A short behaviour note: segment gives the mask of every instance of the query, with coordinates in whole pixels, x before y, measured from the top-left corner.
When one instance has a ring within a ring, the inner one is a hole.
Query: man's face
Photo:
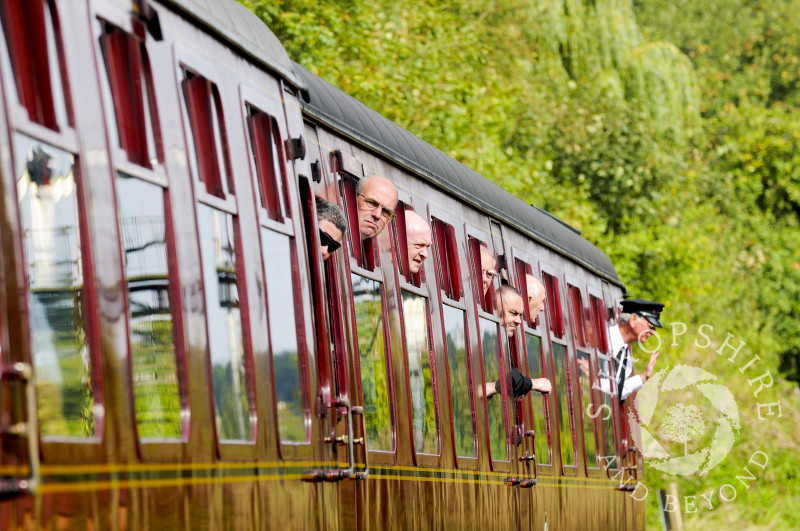
[[[522,297],[514,293],[507,293],[502,299],[498,296],[498,306],[500,317],[500,324],[505,327],[509,338],[513,337],[517,326],[521,324],[524,310]]]
[[[319,220],[319,227],[320,231],[325,233],[335,242],[341,243],[343,233],[331,222],[327,220]],[[321,247],[321,252],[323,260],[327,260],[335,249],[331,250],[327,244],[325,246],[324,237],[321,233],[321,238],[323,239]]]
[[[495,269],[495,263],[491,253],[483,248],[481,248],[481,252],[480,254],[481,258],[482,284],[484,295],[486,294],[493,279],[496,274]]]
[[[632,329],[636,334],[639,343],[644,343],[649,337],[656,335],[655,328],[647,320],[647,319],[637,314],[633,314],[630,318],[634,321],[632,324]]]
[[[382,231],[388,222],[392,219],[397,201],[397,192],[393,185],[383,178],[374,177],[368,179],[363,188],[357,197],[359,228],[362,240],[375,237]]]
[[[423,263],[428,256],[429,248],[432,243],[432,235],[429,228],[416,227],[412,230],[409,230],[407,235],[408,243],[409,265],[411,273],[417,274],[421,268]]]
[[[529,308],[531,319],[535,320],[540,312],[544,309],[546,297],[545,298],[545,293],[542,289],[540,296],[536,298],[529,298]]]
[[[527,288],[529,296],[528,299],[530,317],[532,321],[536,319],[540,311],[544,308],[546,297],[546,290],[540,281],[531,275],[527,275],[526,278]]]

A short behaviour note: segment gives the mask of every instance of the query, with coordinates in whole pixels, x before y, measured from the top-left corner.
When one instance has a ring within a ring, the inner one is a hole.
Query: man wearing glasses
[[[380,176],[374,175],[359,181],[356,188],[358,212],[359,229],[362,240],[373,238],[382,232],[386,225],[394,216],[394,209],[398,200],[396,187],[390,181]]]
[[[489,288],[496,274],[495,265],[495,261],[492,253],[485,247],[481,246],[480,251],[481,270],[482,278],[482,285],[484,296],[486,296]]]
[[[336,204],[323,198],[316,197],[316,206],[319,231],[321,252],[323,260],[327,260],[341,245],[342,238],[346,230],[346,221],[342,211]]]
[[[601,391],[607,394],[611,394],[612,380],[615,384],[618,398],[622,402],[632,393],[641,388],[648,379],[652,376],[659,352],[653,352],[644,371],[636,375],[632,375],[633,369],[633,358],[629,347],[635,342],[642,344],[650,337],[656,335],[655,328],[663,328],[660,317],[664,304],[636,298],[621,301],[622,312],[618,319],[618,325],[609,328],[609,338],[612,350],[616,363],[616,373],[613,378],[601,366],[601,374],[599,379]],[[587,358],[578,359],[579,368],[585,375],[589,376],[589,367]]]

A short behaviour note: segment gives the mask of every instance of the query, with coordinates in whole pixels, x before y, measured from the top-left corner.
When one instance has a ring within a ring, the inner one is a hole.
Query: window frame
[[[439,392],[446,396],[447,408],[447,421],[450,434],[450,443],[446,451],[451,453],[457,469],[474,470],[479,469],[481,446],[479,442],[481,436],[478,429],[477,406],[477,399],[475,395],[475,382],[476,360],[473,351],[477,333],[474,329],[474,313],[470,315],[468,298],[469,292],[463,289],[458,300],[452,299],[449,295],[454,292],[450,287],[455,279],[458,286],[464,286],[464,280],[471,277],[465,269],[464,257],[459,256],[458,250],[461,246],[458,240],[460,231],[456,230],[457,218],[443,209],[429,205],[429,220],[433,233],[433,241],[430,258],[434,261],[435,277],[433,281],[429,280],[429,286],[436,287],[430,292],[436,294],[435,306],[439,316],[438,322],[442,335],[434,339],[442,345],[443,356],[447,357],[447,342],[445,332],[446,328],[443,307],[448,306],[462,312],[464,319],[464,337],[465,363],[469,372],[467,377],[470,406],[470,418],[473,430],[473,439],[474,457],[457,455],[455,425],[453,414],[453,392],[448,359],[443,360],[446,369],[445,374],[446,389],[440,388]],[[450,233],[452,242],[448,245],[445,237],[437,239],[435,221],[451,227]],[[454,253],[457,264],[448,263],[448,268],[446,272],[442,270],[442,263],[438,249],[441,244],[445,247],[448,259]],[[443,284],[443,278],[447,278],[447,285]],[[442,440],[442,453],[446,452]]]
[[[161,129],[149,57],[143,57],[141,74],[150,80],[146,88],[151,106],[150,116],[158,162],[148,168],[130,160],[125,150],[117,145],[109,144],[110,165],[113,173],[114,207],[116,220],[120,211],[116,190],[119,173],[158,186],[163,190],[166,250],[169,273],[169,291],[173,328],[173,338],[181,413],[181,437],[172,439],[142,439],[138,433],[138,423],[134,413],[132,426],[141,457],[146,461],[157,461],[161,460],[176,461],[185,459],[188,451],[192,413],[190,405],[184,321],[184,302],[181,296],[181,283],[174,231],[170,188],[161,146]],[[148,56],[148,39],[143,40],[137,36],[129,17],[114,17],[112,13],[100,11],[92,21],[92,26],[99,32],[103,30],[99,25],[110,25],[138,40],[142,48],[143,55]],[[116,127],[116,121],[109,120],[109,106],[115,109],[115,103],[106,101],[106,96],[113,96],[113,86],[109,83],[108,92],[100,90],[104,115],[108,127]],[[92,41],[99,65],[99,77],[106,70],[101,42],[96,38]],[[127,358],[132,370],[132,352],[130,342],[130,320],[126,315],[126,336]],[[122,280],[127,287],[121,231],[118,238]],[[129,308],[128,289],[123,289],[124,305]]]
[[[83,305],[86,318],[86,343],[92,367],[92,377],[95,405],[101,407],[95,415],[97,425],[95,437],[86,439],[56,436],[44,438],[38,433],[40,450],[43,462],[97,462],[105,459],[105,424],[106,420],[105,399],[99,331],[100,319],[97,310],[98,291],[94,265],[95,243],[90,239],[89,220],[89,206],[83,181],[88,174],[86,161],[81,151],[74,123],[70,81],[67,72],[59,12],[59,6],[49,2],[54,38],[58,55],[56,59],[65,112],[66,121],[60,121],[56,115],[56,129],[50,128],[32,119],[19,97],[5,29],[0,23],[0,61],[3,114],[7,123],[2,134],[6,145],[14,146],[14,136],[19,135],[68,153],[73,156],[76,188],[77,216],[80,226],[83,279]],[[8,336],[12,345],[22,345],[18,352],[11,354],[12,348],[5,351],[15,359],[33,363],[33,329],[25,315],[30,315],[27,299],[28,283],[26,279],[6,279],[7,283],[15,282],[18,289],[27,293],[19,302],[19,330],[9,330]],[[24,255],[21,230],[12,229],[3,237],[5,249],[14,248],[13,254],[8,254],[6,260],[15,260],[21,269],[27,263]],[[4,156],[3,171],[8,170],[9,175],[14,174],[13,147],[11,155]],[[19,204],[15,204],[8,214],[15,217],[15,227],[21,227]],[[54,68],[52,57],[47,55],[47,72]],[[17,185],[15,181],[10,187],[13,192],[8,197],[16,197]],[[4,184],[5,192],[9,193],[9,186]],[[46,46],[47,54],[51,47]]]
[[[548,452],[548,464],[540,463],[537,455],[536,474],[551,475],[555,473],[553,431],[550,419],[555,418],[554,401],[550,399],[552,392],[535,398],[532,391],[525,401],[526,407],[525,419],[527,426],[534,427],[532,399],[543,399],[544,424],[546,429],[546,434],[535,433],[536,438],[544,435]],[[538,338],[540,347],[536,354],[539,358],[539,366],[543,377],[549,380],[554,385],[552,362],[552,356],[548,356],[546,344],[549,327],[545,321],[546,317],[538,317],[532,321],[529,315],[529,305],[525,304],[525,317],[521,328],[524,335],[530,334]],[[536,275],[540,269],[539,260],[524,251],[512,246],[509,251],[514,270],[519,280],[520,285],[527,291],[527,282],[524,278],[525,274]],[[529,371],[530,364],[528,358],[531,354],[528,349],[526,340],[523,346],[525,354],[525,374],[532,378]],[[538,315],[546,316],[548,310],[544,309]],[[546,364],[549,357],[551,361],[551,365]]]
[[[575,418],[576,432],[580,432],[581,448],[579,457],[582,456],[584,472],[590,477],[600,477],[602,466],[598,464],[600,453],[599,445],[600,441],[600,433],[597,418],[591,418],[591,430],[594,438],[595,458],[595,464],[589,463],[586,448],[586,411],[587,405],[583,401],[580,370],[577,365],[577,361],[579,352],[588,355],[590,369],[589,382],[589,397],[596,412],[597,397],[592,385],[597,375],[597,359],[595,349],[590,340],[587,330],[587,321],[592,318],[587,303],[589,299],[586,292],[586,281],[567,274],[566,278],[568,311],[573,347],[573,355],[570,360],[572,372],[575,376],[573,383],[575,410],[582,413]],[[578,308],[574,307],[576,298],[579,304]]]
[[[283,143],[289,136],[282,118],[285,110],[272,99],[246,85],[239,85],[239,114],[245,129],[245,146],[248,152],[248,161],[250,170],[248,191],[252,190],[252,203],[257,216],[259,250],[265,295],[262,300],[265,323],[269,322],[270,298],[266,285],[269,272],[263,251],[263,230],[268,230],[289,237],[292,265],[292,281],[296,288],[302,287],[301,267],[305,259],[313,260],[312,256],[307,257],[301,251],[306,244],[302,228],[303,207],[300,203],[299,185],[291,178],[292,169],[287,162]],[[270,410],[273,420],[262,433],[270,443],[274,436],[281,458],[286,459],[312,459],[315,436],[313,401],[314,391],[319,383],[315,375],[316,360],[314,351],[307,335],[308,321],[305,308],[310,304],[309,293],[312,285],[309,281],[309,290],[295,289],[295,297],[293,305],[298,356],[298,367],[306,429],[306,441],[283,441],[279,436],[274,364],[270,327],[266,326],[269,367],[269,377],[272,389]],[[282,219],[276,220],[269,216],[259,196],[263,193],[263,179],[254,150],[254,139],[250,119],[252,111],[259,111],[271,120],[270,133],[278,132],[276,142],[281,174],[274,177],[281,181],[283,194]],[[280,90],[280,84],[276,82],[272,90]]]
[[[245,377],[248,395],[251,439],[246,441],[221,439],[214,421],[216,413],[216,405],[213,398],[209,401],[210,420],[218,453],[222,460],[247,460],[256,458],[263,430],[259,413],[252,340],[250,329],[250,316],[246,286],[247,278],[243,254],[243,242],[238,220],[239,212],[236,189],[231,194],[228,188],[233,179],[229,152],[225,161],[216,160],[219,170],[218,178],[224,197],[220,197],[209,192],[201,175],[196,155],[197,151],[187,98],[183,83],[187,73],[204,78],[216,89],[218,101],[214,101],[214,93],[210,95],[210,105],[218,107],[215,112],[223,111],[221,120],[227,130],[226,115],[229,123],[233,124],[237,113],[225,108],[227,99],[223,98],[219,72],[209,63],[183,47],[175,46],[174,51],[174,64],[186,150],[187,167],[193,193],[193,212],[197,252],[202,253],[200,226],[198,220],[199,205],[203,205],[233,217],[235,254],[243,352],[242,357],[246,370]],[[213,386],[213,365],[210,352],[211,344],[208,338],[208,312],[205,295],[202,299],[203,312],[206,323],[204,354],[208,369],[208,383]],[[229,148],[228,135],[219,131],[221,146],[215,146],[217,152],[222,153]],[[245,201],[248,193],[253,194],[253,190],[242,190],[241,198]]]
[[[548,285],[546,274],[555,281],[554,295],[548,289],[546,307],[547,339],[544,343],[548,346],[548,356],[550,363],[553,387],[555,416],[551,425],[553,437],[553,454],[558,456],[561,475],[568,476],[577,476],[578,466],[578,442],[575,425],[573,386],[570,370],[570,361],[574,356],[571,352],[571,344],[565,330],[563,316],[565,304],[561,285],[565,284],[563,272],[559,269],[543,261],[539,261],[539,276],[547,291]],[[557,410],[559,406],[558,389],[556,382],[555,359],[554,343],[564,347],[565,355],[564,359],[566,395],[562,399],[566,400],[566,409],[573,446],[573,464],[565,464],[562,456],[560,429]],[[554,451],[557,445],[558,452]]]
[[[401,329],[400,334],[403,356],[404,383],[406,388],[407,418],[411,427],[411,447],[415,465],[423,467],[441,467],[444,444],[440,400],[438,361],[439,356],[435,345],[432,312],[432,302],[425,269],[431,261],[432,245],[428,256],[418,274],[413,274],[405,270],[409,267],[409,260],[405,219],[406,212],[411,211],[423,217],[430,226],[430,217],[425,207],[419,206],[415,209],[413,205],[414,199],[410,197],[402,197],[406,192],[397,190],[401,197],[395,209],[396,215],[391,224],[394,256],[393,269],[397,281],[395,292],[398,302]],[[426,322],[428,337],[433,402],[437,430],[438,450],[436,454],[428,454],[416,451],[413,439],[413,419],[410,374],[406,333],[405,310],[403,306],[403,291],[424,299],[426,308]]]

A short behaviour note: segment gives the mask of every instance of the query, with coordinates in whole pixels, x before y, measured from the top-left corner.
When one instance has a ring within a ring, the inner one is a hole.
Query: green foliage
[[[699,495],[734,478],[756,449],[774,456],[762,477],[732,504],[686,516],[692,527],[741,527],[741,522],[772,529],[800,527],[789,507],[800,502],[795,412],[800,406],[798,387],[779,376],[800,382],[800,193],[800,121],[796,110],[800,101],[800,13],[794,0],[565,0],[502,0],[495,2],[429,0],[418,2],[303,0],[240,0],[261,16],[284,43],[291,57],[373,108],[525,200],[545,208],[578,228],[610,256],[631,294],[666,301],[665,321],[683,321],[694,331],[702,323],[712,324],[721,343],[726,330],[747,343],[748,356],[757,355],[776,381],[771,400],[781,399],[784,418],[765,424],[753,413],[742,418],[742,437],[729,458],[704,477],[678,478],[682,495]],[[664,350],[658,365],[707,364],[709,354],[689,342]],[[651,490],[677,479],[649,469],[645,478]],[[720,379],[742,381],[737,365],[715,364]],[[750,405],[756,401],[746,382],[735,389],[737,403]],[[648,524],[659,527],[654,495],[649,498]],[[451,370],[460,364],[449,342]]]

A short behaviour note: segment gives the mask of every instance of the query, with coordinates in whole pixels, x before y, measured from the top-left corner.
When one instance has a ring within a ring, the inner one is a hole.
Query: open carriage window
[[[472,261],[473,273],[478,288],[477,297],[481,309],[487,313],[493,313],[495,310],[495,279],[497,276],[497,272],[495,256],[485,243],[476,238],[470,237],[468,245]]]
[[[113,107],[109,108],[107,114],[109,121],[116,123],[116,128],[110,128],[109,132],[115,137],[113,141],[126,153],[129,162],[149,169],[162,160],[161,145],[149,61],[144,44],[135,36],[109,24],[102,23],[100,43],[107,75],[104,89],[110,92]]]
[[[580,395],[580,406],[577,410],[581,412],[586,463],[586,467],[597,467],[597,444],[595,426],[595,420],[589,413],[598,409],[593,398],[593,383],[596,377],[593,361],[592,350],[588,341],[588,335],[591,324],[587,318],[588,314],[584,309],[581,291],[577,286],[568,285],[569,306],[576,349],[577,376]]]
[[[29,120],[55,131],[59,131],[61,127],[69,125],[68,107],[66,103],[68,92],[62,72],[64,63],[60,41],[60,28],[56,9],[53,0],[6,0],[0,4],[0,17],[8,47],[11,72],[3,72],[4,78],[8,73],[15,81],[14,85],[6,85],[10,89],[16,89],[16,96],[20,105],[27,111]]]

